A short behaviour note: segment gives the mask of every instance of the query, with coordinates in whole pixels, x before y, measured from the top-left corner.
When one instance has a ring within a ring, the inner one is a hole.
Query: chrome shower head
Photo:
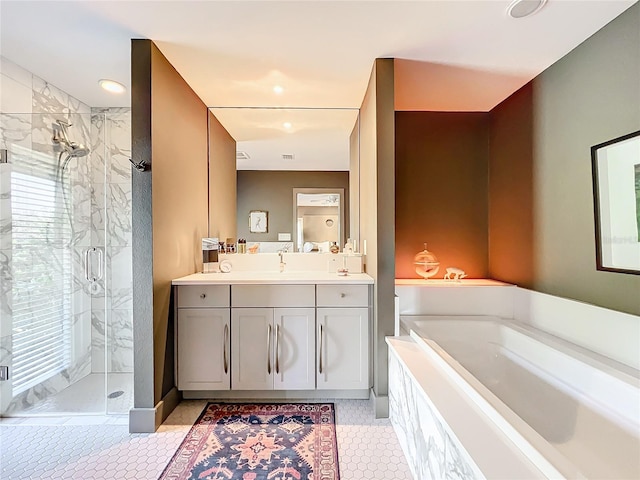
[[[67,128],[71,126],[71,124],[62,120],[56,120],[52,127],[53,127],[53,133],[52,142],[58,147],[58,151],[60,151],[60,155],[58,161],[60,166],[61,157],[66,153],[66,157],[62,165],[62,169],[64,170],[71,158],[77,158],[87,156],[90,152],[89,148],[82,144],[70,141],[68,137]]]
[[[90,153],[90,149],[84,145],[73,142],[71,142],[69,146],[69,150],[67,153],[70,155],[68,156],[77,158],[86,156]]]

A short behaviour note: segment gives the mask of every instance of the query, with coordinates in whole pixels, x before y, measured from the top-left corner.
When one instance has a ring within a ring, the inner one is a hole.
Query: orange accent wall
[[[502,103],[491,112],[489,179],[489,277],[532,289],[536,276],[534,219],[536,215],[534,198],[533,105],[533,84],[529,83]]]
[[[442,278],[446,267],[454,266],[465,270],[470,278],[486,278],[488,274],[488,141],[489,113],[461,112],[395,112],[396,147],[396,207],[395,212],[396,278],[422,278],[414,271],[413,258],[423,247],[424,242],[428,242],[428,249],[436,255],[442,266],[434,278]]]

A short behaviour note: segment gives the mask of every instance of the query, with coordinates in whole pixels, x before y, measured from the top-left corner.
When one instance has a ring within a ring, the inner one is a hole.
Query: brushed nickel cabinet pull
[[[319,373],[322,374],[323,372],[323,326],[321,323],[320,328],[320,344],[319,351],[320,349],[319,364]]]
[[[280,325],[276,324],[275,331],[275,356],[276,354],[275,362],[275,366],[276,374],[279,374],[279,326]]]
[[[227,374],[228,372],[228,361],[227,346],[229,335],[229,328],[227,324],[225,324],[224,329],[223,349],[223,353],[224,373]]]
[[[267,336],[267,371],[270,376],[271,373],[270,351],[271,349],[271,325],[268,325]]]

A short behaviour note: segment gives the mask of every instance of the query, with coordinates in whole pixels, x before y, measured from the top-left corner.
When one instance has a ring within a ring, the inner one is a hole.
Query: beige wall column
[[[135,162],[143,161],[149,166],[145,172],[133,171],[133,221],[134,385],[134,407],[130,414],[130,431],[153,432],[179,401],[173,375],[173,317],[170,307],[172,279],[201,270],[201,238],[208,236],[208,187],[207,174],[208,152],[207,108],[150,40],[132,40],[132,157]]]

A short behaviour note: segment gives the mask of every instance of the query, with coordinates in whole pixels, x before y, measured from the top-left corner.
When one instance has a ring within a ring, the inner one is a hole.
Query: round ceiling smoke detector
[[[508,15],[513,18],[517,19],[526,17],[532,15],[540,10],[545,4],[547,0],[514,0],[509,6],[507,10]]]

